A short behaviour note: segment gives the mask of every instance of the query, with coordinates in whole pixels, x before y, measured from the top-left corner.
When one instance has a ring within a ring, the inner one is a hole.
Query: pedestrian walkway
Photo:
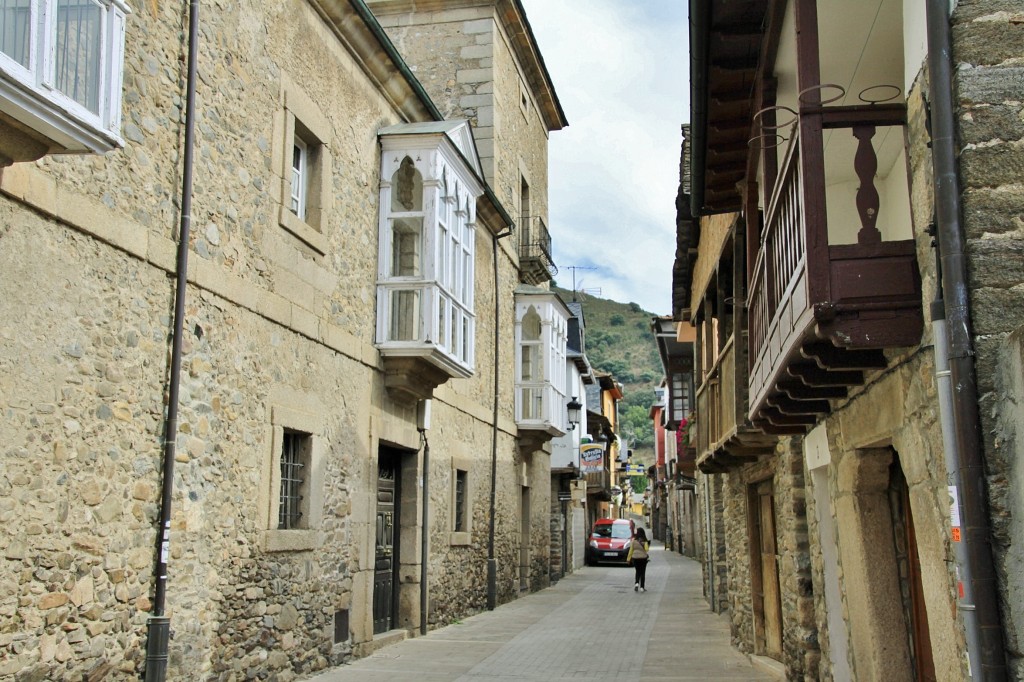
[[[700,564],[654,545],[647,572],[647,593],[633,591],[632,569],[620,567],[584,567],[553,586],[458,623],[385,648],[365,658],[308,679],[312,682],[493,682],[503,680],[558,682],[581,679],[633,682],[712,680],[739,682],[776,680],[731,647],[727,619],[711,612],[701,594]]]

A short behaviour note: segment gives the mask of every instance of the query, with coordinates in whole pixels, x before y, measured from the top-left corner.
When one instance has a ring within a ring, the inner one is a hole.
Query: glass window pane
[[[100,68],[100,59],[102,44],[102,27],[103,9],[90,0],[57,0],[53,51],[54,63],[54,82],[58,90],[94,113],[99,114]]]
[[[543,390],[536,388],[523,388],[521,393],[522,403],[522,418],[525,420],[541,420],[543,417]]]
[[[392,242],[391,277],[418,277],[421,273],[421,241],[423,218],[405,218],[392,220],[393,237]]]
[[[2,52],[26,68],[29,68],[29,59],[31,47],[30,12],[30,0],[0,0],[0,52]]]
[[[306,177],[307,147],[300,139],[296,138],[293,145],[292,175],[291,182],[291,199],[290,210],[301,219],[305,220],[305,197],[306,193],[305,182]]]
[[[543,362],[541,350],[541,345],[532,343],[530,344],[524,344],[521,348],[522,381],[527,382],[538,382],[543,381]]]
[[[414,212],[423,210],[423,196],[422,177],[415,167],[412,159],[406,156],[392,178],[391,211],[396,212]]]
[[[420,294],[419,290],[393,290],[390,297],[390,320],[389,341],[414,341],[419,340]]]
[[[448,232],[444,224],[440,224],[438,236],[438,249],[437,269],[436,276],[442,286],[447,286],[444,278],[447,272],[447,250],[446,245],[448,237]]]
[[[437,344],[447,350],[449,337],[448,330],[448,319],[449,301],[443,296],[438,296]]]

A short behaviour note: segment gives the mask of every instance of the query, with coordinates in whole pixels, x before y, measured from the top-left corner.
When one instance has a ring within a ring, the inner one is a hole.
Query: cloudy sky
[[[522,0],[570,127],[550,134],[549,222],[560,287],[573,287],[572,266],[576,266],[576,288],[600,289],[600,296],[623,302],[635,302],[654,315],[671,313],[671,269],[675,246],[675,196],[677,191],[681,124],[688,120],[687,4],[678,0]]]

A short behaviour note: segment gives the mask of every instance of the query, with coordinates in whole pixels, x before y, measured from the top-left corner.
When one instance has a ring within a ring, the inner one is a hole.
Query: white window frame
[[[379,227],[378,302],[377,346],[384,356],[422,357],[454,377],[468,377],[474,373],[475,353],[474,273],[476,226],[476,200],[483,192],[482,183],[466,165],[465,160],[445,133],[381,136],[382,158]],[[395,238],[393,223],[404,218],[422,220],[420,272],[414,276],[395,276],[392,264]],[[394,179],[403,162],[411,163],[419,175],[422,191],[421,211],[405,211],[392,209],[392,193],[399,191]],[[393,302],[402,293],[418,297],[414,333],[398,338],[392,333],[397,312]]]
[[[515,420],[520,427],[545,430],[553,435],[564,435],[568,430],[566,373],[569,311],[556,295],[545,290],[536,290],[532,292],[519,291],[516,295],[515,356]],[[524,376],[523,349],[528,346],[538,347],[540,351],[541,375],[528,380]],[[540,338],[527,340],[523,334],[523,322],[531,309],[536,311],[541,321]],[[538,416],[526,418],[528,412],[526,403],[531,396],[539,396],[541,403]]]
[[[293,138],[290,195],[290,210],[301,220],[306,221],[306,209],[308,189],[308,183],[309,148],[306,142],[297,135]],[[296,156],[298,157],[296,165]]]
[[[327,254],[329,243],[325,230],[333,205],[331,186],[332,158],[330,150],[331,128],[328,121],[319,108],[301,88],[286,76],[282,74],[282,91],[283,107],[276,116],[273,154],[275,174],[280,181],[280,204],[278,218],[279,225],[298,240],[300,246],[315,257]],[[292,206],[294,192],[293,171],[293,156],[296,145],[304,149],[299,191],[299,212],[293,211]]]
[[[121,115],[121,99],[126,17],[132,12],[124,0],[79,0],[100,9],[100,45],[97,69],[97,110],[93,111],[58,89],[56,82],[56,62],[57,8],[59,0],[28,0],[30,37],[28,64],[24,65],[5,53],[0,52],[0,110],[51,140],[65,152],[85,152],[102,153],[125,144],[120,135]]]

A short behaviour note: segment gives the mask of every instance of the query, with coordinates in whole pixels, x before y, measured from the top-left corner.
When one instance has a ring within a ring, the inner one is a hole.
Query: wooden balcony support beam
[[[782,413],[776,408],[768,407],[761,410],[760,415],[769,422],[776,426],[804,426],[808,427],[813,426],[817,423],[818,419],[814,416],[808,415],[791,415]]]
[[[809,387],[846,387],[854,385],[862,385],[864,381],[863,372],[857,371],[831,371],[823,369],[814,364],[793,364],[788,366],[786,371],[793,377],[801,381]]]
[[[795,400],[819,400],[842,399],[848,396],[848,390],[843,386],[822,386],[812,387],[795,378],[776,382],[775,389]]]
[[[781,426],[773,424],[765,420],[755,420],[754,424],[758,426],[761,430],[767,434],[781,435],[805,435],[809,426]]]
[[[767,404],[774,408],[784,415],[810,415],[827,414],[831,411],[831,407],[827,401],[823,400],[796,400],[783,395],[775,395],[767,399]]]
[[[839,348],[827,342],[817,342],[802,345],[800,351],[805,358],[816,362],[819,367],[828,370],[874,370],[883,369],[889,365],[882,351],[873,349],[852,351]]]

